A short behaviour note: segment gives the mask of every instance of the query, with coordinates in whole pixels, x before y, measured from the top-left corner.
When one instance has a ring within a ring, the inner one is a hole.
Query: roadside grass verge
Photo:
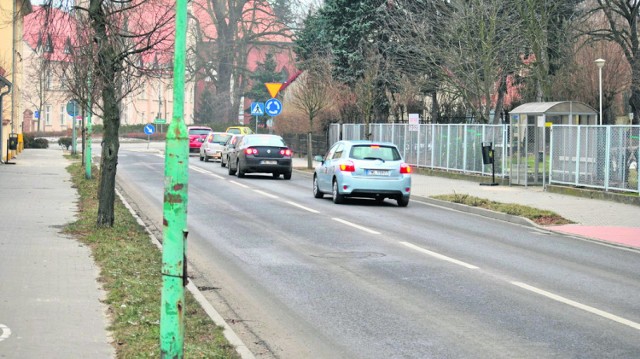
[[[461,204],[469,206],[478,207],[494,211],[527,218],[537,224],[546,226],[553,225],[572,224],[573,222],[562,217],[554,212],[511,203],[502,203],[468,195],[469,194],[455,194],[433,196],[432,198]]]
[[[68,156],[73,162],[67,169],[72,177],[73,185],[78,191],[79,197],[77,221],[66,226],[65,231],[90,247],[95,261],[101,270],[99,279],[107,294],[105,299],[111,324],[109,328],[118,358],[158,358],[160,354],[160,308],[162,281],[160,273],[161,265],[161,253],[151,240],[148,234],[117,197],[115,205],[115,225],[111,228],[96,228],[98,202],[99,171],[94,167],[92,171],[93,179],[89,180],[85,179],[85,170],[80,161],[74,161],[77,157]],[[194,299],[190,292],[185,289],[185,323],[184,358],[239,358],[238,354],[222,334],[222,328],[217,326]]]

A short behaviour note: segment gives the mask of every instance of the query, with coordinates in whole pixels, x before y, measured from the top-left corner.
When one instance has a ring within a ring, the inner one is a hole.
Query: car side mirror
[[[323,157],[319,155],[316,155],[314,158],[315,161],[323,163],[324,161],[323,162]]]

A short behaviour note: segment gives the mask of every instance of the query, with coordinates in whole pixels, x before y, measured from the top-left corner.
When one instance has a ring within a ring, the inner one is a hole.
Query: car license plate
[[[262,163],[260,164],[271,165],[276,165],[278,162],[275,160],[264,160],[260,162]]]
[[[390,172],[389,170],[368,170],[368,175],[375,176],[389,176]]]

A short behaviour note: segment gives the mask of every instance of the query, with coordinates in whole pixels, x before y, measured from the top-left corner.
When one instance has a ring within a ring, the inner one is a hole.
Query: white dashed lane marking
[[[2,341],[6,339],[11,335],[11,331],[10,328],[5,325],[1,324],[0,325],[0,341]]]

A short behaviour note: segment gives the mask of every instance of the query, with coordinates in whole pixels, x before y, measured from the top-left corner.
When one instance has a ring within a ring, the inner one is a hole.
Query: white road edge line
[[[1,333],[0,337],[0,341],[2,341],[10,337],[11,333],[11,332],[10,328],[5,325],[1,324],[0,325],[0,333]]]
[[[319,211],[306,207],[296,203],[290,201],[286,201],[286,203],[297,207],[312,213],[316,213],[316,214],[320,213]]]
[[[447,256],[425,249],[408,242],[401,241],[400,243],[406,246],[415,250],[429,255],[436,258],[456,264],[465,267],[469,269],[479,269],[479,267],[467,263]]]
[[[225,337],[238,353],[242,359],[256,359],[254,355],[226,322],[222,316],[221,316],[193,283],[192,281],[188,281],[187,288],[193,295],[196,300],[215,323],[223,328],[223,334]],[[136,220],[147,232],[151,239],[151,242],[155,244],[162,251],[162,245],[140,217],[135,212],[135,211],[120,192],[116,188],[116,193],[120,199]]]
[[[380,234],[380,232],[375,231],[359,225],[355,224],[339,218],[335,218],[331,218],[336,221],[353,227],[372,234]]]
[[[563,297],[543,290],[526,284],[521,282],[512,281],[511,284],[554,300],[585,311],[622,324],[640,331],[640,324],[601,310]]]
[[[270,198],[274,198],[275,199],[279,198],[278,196],[265,192],[261,190],[254,189],[253,191],[260,194]]]

